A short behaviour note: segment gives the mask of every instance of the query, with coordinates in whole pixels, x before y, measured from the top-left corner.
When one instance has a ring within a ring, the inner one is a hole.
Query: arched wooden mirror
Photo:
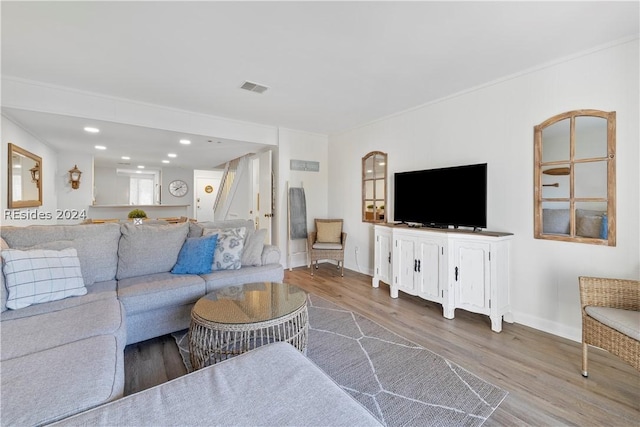
[[[43,184],[42,165],[42,158],[11,143],[8,143],[8,193],[8,208],[12,209],[28,207],[36,207],[42,205],[42,188]]]
[[[387,164],[387,154],[379,151],[374,151],[369,153],[362,158],[362,220],[365,222],[385,222],[386,192]]]
[[[535,161],[534,168],[535,177],[534,204],[535,211],[534,230],[534,238],[616,246],[615,155],[616,113],[596,110],[577,110],[560,114],[550,118],[534,128]]]

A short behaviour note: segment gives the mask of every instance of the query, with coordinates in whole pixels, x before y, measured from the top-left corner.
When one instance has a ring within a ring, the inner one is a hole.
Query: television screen
[[[417,223],[428,226],[444,227],[449,226],[462,226],[478,228],[486,228],[487,163],[434,169],[394,173],[394,220],[398,222]]]

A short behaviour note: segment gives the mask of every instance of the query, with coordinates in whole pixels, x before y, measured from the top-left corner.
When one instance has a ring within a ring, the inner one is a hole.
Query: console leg
[[[490,316],[493,331],[498,333],[502,331],[502,316],[492,316],[491,318]]]
[[[396,287],[391,286],[390,289],[390,294],[391,298],[398,298],[398,288]]]

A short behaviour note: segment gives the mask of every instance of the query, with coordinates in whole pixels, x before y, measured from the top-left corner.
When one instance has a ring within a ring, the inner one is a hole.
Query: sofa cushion
[[[161,225],[141,225],[137,226],[131,223],[123,223],[121,227],[121,236],[118,249],[118,261],[117,276],[118,280],[151,274],[167,272],[171,271],[177,261],[178,255],[186,238],[189,228],[188,223]]]
[[[171,271],[173,274],[203,274],[210,273],[212,269],[213,260],[217,242],[217,235],[187,238],[180,251],[177,262]]]
[[[612,328],[636,340],[640,341],[640,311],[619,309],[610,307],[586,306],[585,310],[587,314],[603,324]]]
[[[82,276],[76,249],[70,248],[59,251],[47,250],[39,250],[23,251],[15,249],[2,250],[3,267],[8,295],[6,306],[10,309],[20,309],[35,304],[58,300],[72,296],[83,295],[87,293]]]
[[[109,425],[203,425],[207,424],[249,426],[378,426],[382,425],[365,408],[290,344],[281,342],[270,344],[170,381],[61,421],[59,425],[84,425],[88,426]]]
[[[188,237],[198,237],[202,236],[205,229],[219,229],[238,228],[245,227],[247,230],[247,237],[251,234],[255,228],[255,226],[252,220],[238,219],[234,219],[230,220],[213,221],[191,222],[189,224],[190,229]]]
[[[242,254],[244,246],[244,241],[247,230],[244,226],[239,228],[223,229],[205,229],[202,236],[214,235],[218,235],[216,249],[214,254],[214,258],[212,268],[213,271],[220,270],[236,270],[242,268]]]
[[[73,246],[78,252],[85,285],[89,286],[96,282],[106,281],[115,279],[118,262],[118,257],[117,253],[119,240],[121,235],[119,224],[109,223],[105,224],[77,225],[63,226],[57,225],[18,227],[2,227],[2,234],[7,236],[7,242],[11,248],[20,249],[52,249],[57,250]]]
[[[548,234],[569,234],[570,228],[570,217],[568,209],[543,209],[543,233]]]
[[[2,322],[9,320],[23,318],[67,309],[73,307],[104,299],[117,299],[116,286],[117,281],[113,280],[114,281],[98,282],[92,286],[87,288],[87,294],[80,296],[76,296],[55,301],[48,302],[43,304],[37,304],[17,310],[8,310],[0,314],[0,318]]]
[[[200,276],[206,281],[206,294],[214,290],[233,285],[238,285],[247,283],[264,282],[268,281],[273,282],[282,282],[284,275],[284,271],[282,265],[278,264],[270,264],[261,266],[242,267],[240,270],[229,270],[213,271],[212,273]]]
[[[205,294],[205,286],[204,279],[197,275],[179,275],[168,273],[159,273],[120,280],[118,284],[118,297],[124,305],[127,314],[138,313],[165,307],[193,303]]]
[[[241,258],[241,262],[242,266],[258,266],[262,264],[262,260],[261,258],[267,231],[266,229],[259,229],[246,238]]]
[[[3,361],[0,366],[2,425],[29,426],[46,424],[86,410],[122,396],[124,385],[122,349],[113,335],[102,335],[81,340],[17,358]]]
[[[11,320],[3,320],[2,325],[0,356],[0,361],[19,357],[94,336],[103,335],[116,335],[124,347],[126,340],[126,332],[125,315],[120,302],[116,299],[114,294],[113,298],[95,300],[65,309]]]
[[[600,238],[602,219],[605,212],[596,210],[576,209],[576,235],[585,237]]]

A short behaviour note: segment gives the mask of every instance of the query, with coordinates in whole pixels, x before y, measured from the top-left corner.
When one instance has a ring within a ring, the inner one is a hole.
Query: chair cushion
[[[640,341],[640,311],[619,309],[617,308],[593,306],[586,306],[585,310],[587,314],[605,325],[610,327],[636,340]]]
[[[316,228],[317,232],[316,241],[320,243],[340,243],[341,241],[342,226],[343,222],[342,220],[336,220],[334,221],[316,221]]]
[[[312,245],[313,250],[314,249],[321,250],[340,250],[342,249],[342,245],[338,243],[318,243],[318,242]]]
[[[35,304],[58,300],[73,296],[79,296],[87,293],[81,273],[80,262],[75,249],[70,248],[59,251],[49,250],[37,250],[25,251],[10,249],[2,251],[3,267],[8,293],[6,307],[10,309],[19,309]]]

